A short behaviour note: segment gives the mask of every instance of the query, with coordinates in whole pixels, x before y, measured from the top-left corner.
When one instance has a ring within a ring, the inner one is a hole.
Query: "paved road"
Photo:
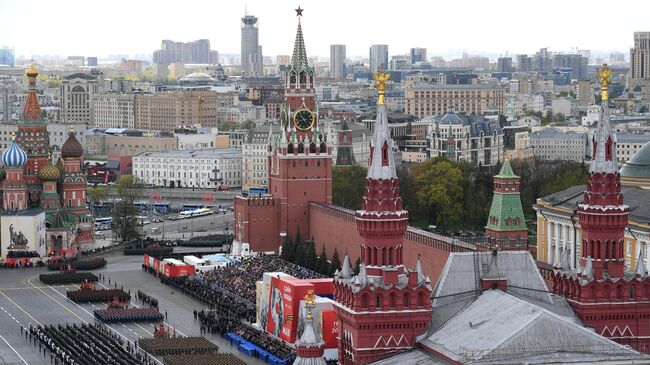
[[[45,365],[49,364],[49,353],[44,360],[42,353],[21,334],[20,325],[27,327],[29,323],[36,324],[81,323],[94,323],[93,309],[104,306],[96,304],[77,304],[67,299],[66,291],[77,287],[72,285],[60,286],[45,285],[38,280],[38,275],[46,269],[32,268],[20,270],[0,270],[0,364],[16,364]],[[177,293],[150,274],[141,270],[142,256],[123,256],[118,253],[107,256],[108,266],[94,272],[103,274],[106,278],[100,285],[108,287],[108,279],[111,278],[111,286],[123,287],[133,295],[140,290],[158,299],[161,312],[167,311],[168,317],[165,322],[171,327],[176,327],[177,333],[184,335],[199,335],[199,322],[194,320],[192,312],[203,308],[201,304],[183,294]],[[130,342],[142,337],[151,337],[153,326],[147,323],[130,323],[128,324],[110,324],[111,328]],[[250,364],[261,365],[265,362],[244,355],[219,336],[207,334],[206,337],[219,346],[221,352],[232,352]],[[133,305],[140,304],[134,300]]]
[[[229,232],[232,232],[233,222],[234,217],[232,212],[228,211],[226,214],[216,213],[211,215],[180,220],[166,220],[160,223],[153,223],[147,224],[142,227],[146,236],[158,238],[162,238],[164,233],[164,238],[190,238],[194,236],[202,236],[211,233],[220,233],[227,228]],[[102,231],[105,236],[96,236],[96,240],[104,242],[108,244],[112,237],[112,230]]]

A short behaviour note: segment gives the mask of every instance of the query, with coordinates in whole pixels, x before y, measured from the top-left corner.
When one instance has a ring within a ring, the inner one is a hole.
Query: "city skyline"
[[[556,0],[538,6],[533,14],[521,9],[516,1],[503,1],[500,7],[477,1],[464,1],[445,4],[410,2],[400,7],[394,7],[358,2],[308,2],[301,4],[305,9],[303,29],[310,39],[306,46],[312,56],[328,57],[330,44],[346,44],[348,58],[366,57],[371,44],[389,44],[390,55],[407,54],[410,48],[420,47],[427,48],[428,57],[459,55],[463,52],[482,54],[531,54],[543,47],[559,52],[569,52],[576,48],[603,52],[614,51],[628,53],[633,43],[633,31],[645,31],[644,11],[629,12],[615,27],[610,26],[611,1],[568,2]],[[116,54],[146,54],[149,58],[163,38],[183,42],[206,38],[220,54],[240,54],[240,19],[245,13],[259,17],[260,41],[268,56],[290,54],[291,46],[285,41],[292,38],[296,21],[294,9],[300,4],[295,1],[278,1],[270,3],[259,0],[239,2],[226,6],[221,3],[190,1],[185,5],[185,11],[196,16],[184,15],[180,12],[169,12],[165,6],[152,7],[150,3],[137,3],[116,0],[112,6],[102,9],[105,22],[97,23],[96,17],[85,16],[83,3],[75,0],[63,4],[36,0],[28,3],[11,0],[0,3],[0,34],[5,35],[1,43],[15,48],[17,56],[48,55],[82,55],[103,57]],[[650,4],[635,0],[625,4],[631,8],[650,10]],[[127,21],[109,22],[126,14],[135,14],[132,25]],[[571,24],[570,28],[557,26],[562,20]],[[529,15],[539,20],[539,24],[530,23]],[[127,24],[123,26],[105,26],[100,24]],[[30,31],[29,24],[34,24],[34,30]]]

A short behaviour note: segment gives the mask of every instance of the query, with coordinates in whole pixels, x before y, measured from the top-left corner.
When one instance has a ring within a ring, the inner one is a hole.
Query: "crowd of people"
[[[256,299],[256,282],[262,280],[264,272],[283,272],[299,279],[303,279],[324,278],[324,276],[313,271],[283,260],[276,256],[259,254],[252,257],[245,258],[241,261],[232,263],[208,272],[197,274],[200,278],[216,286],[229,291],[243,299],[254,303]]]
[[[285,360],[287,364],[292,364],[295,359],[295,355],[292,349],[282,341],[272,337],[266,333],[246,324],[239,326],[236,330],[237,335],[246,340],[267,351],[280,359]]]
[[[313,271],[283,260],[276,256],[258,254],[210,271],[196,274],[186,278],[161,278],[161,282],[171,286],[204,304],[210,309],[193,312],[195,319],[199,321],[202,333],[209,333],[218,334],[223,336],[234,330],[242,329],[252,342],[280,358],[285,359],[292,357],[292,350],[280,340],[274,338],[266,333],[255,330],[250,326],[242,327],[244,322],[255,322],[256,282],[261,281],[265,272],[283,272],[299,279],[320,278],[325,277]]]
[[[154,359],[138,350],[134,343],[125,342],[115,333],[103,325],[96,324],[92,325],[86,324],[79,325],[75,324],[67,325],[34,326],[30,324],[28,328],[20,327],[26,338],[43,352],[43,357],[46,358],[49,351],[50,362],[55,365],[87,365],[98,364],[149,365],[154,363]]]

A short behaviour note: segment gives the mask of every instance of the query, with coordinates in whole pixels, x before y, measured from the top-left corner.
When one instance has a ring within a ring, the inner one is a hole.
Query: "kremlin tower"
[[[509,159],[505,159],[500,171],[494,178],[494,193],[485,234],[488,239],[489,246],[500,249],[519,249],[527,243],[527,238],[528,232],[522,207],[520,196],[520,180],[519,176],[515,175],[508,160]]]
[[[339,335],[339,363],[344,365],[353,364],[366,364],[414,347],[418,336],[424,333],[432,312],[431,296],[432,290],[429,278],[424,276],[419,260],[415,270],[408,270],[403,263],[403,243],[408,221],[408,212],[403,209],[393,155],[393,142],[390,136],[384,99],[386,83],[390,75],[382,71],[373,75],[379,92],[377,118],[371,142],[369,166],[361,208],[355,214],[357,229],[361,237],[360,248],[361,263],[359,274],[354,276],[346,254],[341,271],[337,272],[334,278],[336,309],[340,322]]]
[[[326,133],[321,131],[316,102],[313,67],[309,65],[304,42],[300,18],[304,10],[299,7],[297,11],[298,23],[292,61],[285,71],[285,103],[280,116],[281,132],[273,134],[270,130],[267,159],[268,183],[268,194],[260,196],[239,196],[234,199],[235,217],[234,225],[238,233],[233,245],[233,253],[246,252],[246,247],[255,252],[278,252],[284,236],[295,238],[298,232],[304,237],[310,237],[309,202],[332,203],[332,147],[327,144]]]
[[[581,270],[577,272],[566,270],[556,270],[553,277],[553,291],[568,298],[569,302],[585,325],[594,328],[597,333],[642,352],[650,353],[650,324],[647,320],[650,316],[650,282],[643,266],[641,251],[635,272],[624,272],[624,231],[628,223],[629,207],[624,202],[618,169],[616,154],[616,136],[610,124],[608,105],[608,84],[612,72],[605,63],[597,73],[602,87],[601,115],[593,141],[593,160],[591,164],[583,203],[578,205],[578,215],[582,233],[581,252]]]

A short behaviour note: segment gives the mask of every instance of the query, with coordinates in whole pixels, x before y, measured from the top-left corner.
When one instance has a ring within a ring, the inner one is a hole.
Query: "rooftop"
[[[650,142],[644,144],[620,170],[622,177],[633,178],[650,178]],[[620,143],[622,139],[618,138],[618,143]],[[643,136],[646,137],[650,137],[650,136]]]
[[[136,158],[140,158],[144,157],[153,158],[173,158],[184,159],[191,158],[204,159],[227,158],[241,158],[242,154],[240,150],[234,149],[218,149],[213,148],[209,149],[185,150],[173,150],[154,152],[143,152],[133,157]]]

